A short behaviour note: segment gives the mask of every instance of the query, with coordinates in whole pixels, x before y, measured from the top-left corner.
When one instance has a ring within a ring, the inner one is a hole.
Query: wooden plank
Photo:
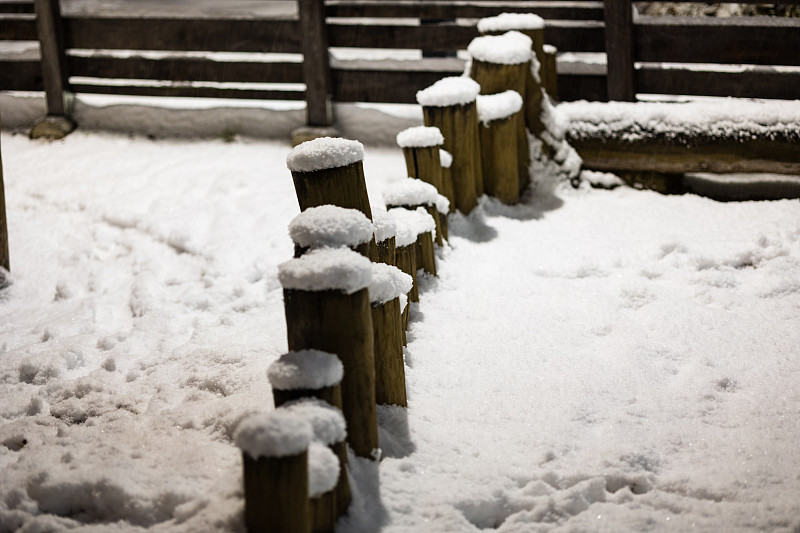
[[[781,72],[773,68],[763,67],[737,72],[713,71],[700,71],[672,68],[661,68],[653,66],[644,66],[636,71],[637,85],[641,93],[716,96],[727,96],[743,98],[783,99],[790,100],[800,99],[800,72]]]
[[[40,61],[34,60],[25,60],[21,61],[13,60],[4,60],[0,59],[0,90],[9,91],[43,91],[42,73]]]
[[[605,0],[605,37],[607,60],[607,91],[609,100],[620,101],[635,101],[636,95],[634,72],[634,49],[632,11],[631,0]]]
[[[68,116],[68,111],[65,96],[65,92],[68,86],[66,70],[59,0],[35,0],[37,33],[39,38],[43,81],[46,98],[47,116]]]
[[[595,21],[559,21],[546,21],[544,36],[545,43],[555,46],[559,52],[605,52],[605,28],[603,22]]]
[[[29,13],[34,13],[34,5],[32,1],[18,0],[0,0],[0,13],[14,13],[18,14]]]
[[[0,41],[15,41],[24,40],[33,41],[39,39],[36,30],[36,22],[35,15],[23,14],[0,14]]]
[[[306,85],[306,119],[308,125],[317,126],[330,126],[333,121],[331,103],[331,77],[329,61],[328,40],[328,30],[325,22],[324,9],[324,0],[299,0],[298,6],[300,14],[300,31],[303,36],[301,47],[303,54],[303,75]]]
[[[558,83],[558,89],[560,101],[574,101],[578,100],[597,101],[608,101],[606,75],[589,74],[591,75],[565,73],[559,72],[557,77]]]
[[[248,89],[234,89],[207,87],[179,87],[129,86],[82,84],[73,84],[72,88],[75,93],[110,94],[121,95],[171,97],[219,98],[242,99],[278,100],[288,100],[292,101],[303,100],[305,96],[304,91],[286,90],[288,91]]]
[[[102,18],[77,16],[64,18],[65,42],[67,48],[98,49],[202,51],[300,53],[299,26],[297,20],[283,19],[276,20],[260,19],[205,19],[155,18]]]
[[[6,270],[10,270],[10,259],[6,208],[2,158],[2,151],[0,148],[0,267]],[[0,270],[0,292],[7,284],[6,277],[4,273]],[[0,122],[3,120],[0,115]]]
[[[603,2],[594,1],[580,2],[528,1],[476,1],[456,2],[444,0],[433,0],[422,2],[415,0],[327,0],[326,5],[326,16],[331,17],[417,18],[440,19],[469,18],[483,18],[507,12],[512,13],[534,13],[546,19],[589,20],[603,20]]]
[[[773,17],[735,17],[718,19],[710,17],[695,18],[691,17],[641,17],[634,26],[634,36],[637,47],[636,61],[773,65],[800,65],[800,54],[797,49],[800,44],[800,19]]]
[[[67,61],[69,72],[73,76],[100,78],[139,79],[182,81],[236,82],[247,83],[303,83],[302,63],[280,62],[225,62],[202,58],[173,57],[160,59],[152,59],[140,57],[120,58],[105,56],[86,57],[82,56],[68,56]]]

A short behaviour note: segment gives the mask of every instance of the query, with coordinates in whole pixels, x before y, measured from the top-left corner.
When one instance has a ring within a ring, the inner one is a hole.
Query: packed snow
[[[530,38],[519,32],[512,31],[498,36],[490,35],[478,37],[472,40],[467,49],[472,59],[488,63],[507,65],[516,65],[530,62],[533,54],[531,47],[532,43]]]
[[[312,250],[300,257],[288,261],[279,265],[278,278],[283,288],[305,291],[314,291],[337,290],[348,294],[352,294],[369,286],[371,275],[371,263],[366,257],[348,248],[320,248]]]
[[[361,212],[355,209],[347,209],[331,205],[324,205],[306,209],[291,221],[288,227],[290,237],[295,244],[305,248],[316,246],[326,246],[330,247],[343,246],[353,247],[371,240],[374,232],[374,227],[368,218]]]
[[[383,198],[387,206],[410,206],[435,205],[438,200],[439,194],[436,188],[432,185],[419,179],[409,177],[395,182],[384,189]]]
[[[343,366],[337,355],[317,350],[300,350],[283,354],[267,368],[267,376],[271,387],[277,390],[296,390],[300,389],[317,390],[332,386],[341,382],[343,375]]]
[[[405,358],[409,409],[379,406],[381,462],[353,458],[348,467],[353,486],[354,505],[336,526],[340,532],[601,531],[798,531],[800,386],[800,230],[798,201],[719,203],[696,196],[665,196],[624,187],[595,191],[586,185],[577,190],[561,187],[512,207],[484,198],[471,216],[450,216],[450,244],[437,252],[439,277],[420,276],[420,303],[413,303]],[[234,439],[235,429],[250,415],[273,409],[266,369],[288,349],[278,266],[294,255],[286,227],[299,211],[285,159],[289,144],[244,139],[234,142],[148,139],[77,131],[58,143],[33,142],[21,135],[1,134],[13,282],[0,299],[0,531],[243,532],[242,455]],[[363,156],[368,192],[375,203],[388,185],[406,177],[402,150],[367,147]]]
[[[435,236],[435,221],[431,215],[422,207],[413,210],[400,207],[389,209],[389,214],[394,218],[397,225],[397,233],[395,237],[396,247],[401,248],[415,243],[420,235],[425,233],[430,232]]]
[[[438,127],[415,126],[417,127],[408,128],[400,132],[396,137],[398,146],[402,148],[423,147],[427,147],[440,146],[444,144],[444,138]]]
[[[359,141],[328,137],[323,137],[304,142],[292,149],[286,159],[286,164],[291,171],[300,172],[310,172],[327,169],[343,167],[362,161],[364,156],[364,147]]]
[[[507,119],[522,109],[523,101],[522,97],[518,92],[511,90],[500,93],[489,95],[480,95],[477,99],[478,120],[487,128],[492,121]]]
[[[282,404],[281,408],[297,417],[307,421],[311,424],[314,440],[326,445],[331,445],[343,441],[346,437],[346,423],[342,413],[339,409],[317,398],[303,398]]]
[[[450,168],[452,164],[453,160],[452,154],[444,149],[440,149],[439,154],[440,152],[440,158],[441,164],[443,168]]]
[[[373,266],[373,271],[372,280],[369,288],[370,300],[373,305],[381,305],[399,297],[411,291],[413,282],[411,276],[403,272],[398,268],[394,266],[376,262]]]
[[[339,458],[326,446],[317,442],[312,442],[308,449],[308,489],[310,498],[316,498],[334,489],[337,483],[340,470]]]
[[[303,419],[283,410],[273,410],[268,412],[253,414],[242,420],[235,432],[234,439],[238,447],[254,459],[263,458],[273,458],[297,455],[307,450],[313,436],[311,424]]]
[[[540,16],[530,13],[503,13],[493,17],[488,17],[480,19],[477,24],[478,31],[482,33],[497,32],[503,32],[511,30],[535,30],[544,29],[545,25],[544,21]]]
[[[461,76],[454,76],[441,79],[425,89],[421,90],[416,93],[416,100],[421,106],[430,107],[447,107],[460,105],[464,105],[474,102],[480,91],[480,87],[478,83],[469,78]]]
[[[436,207],[438,212],[442,215],[447,215],[450,210],[450,202],[448,198],[440,194],[437,194],[436,201]]]
[[[397,226],[394,217],[388,214],[385,208],[378,208],[372,206],[373,223],[375,228],[375,239],[377,243],[383,242],[390,238],[395,237],[397,230]]]

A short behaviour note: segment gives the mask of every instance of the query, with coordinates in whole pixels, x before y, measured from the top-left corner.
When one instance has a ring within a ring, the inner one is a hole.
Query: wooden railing
[[[415,93],[440,78],[463,71],[463,61],[455,58],[427,58],[414,61],[328,61],[328,47],[404,49],[453,52],[464,49],[478,33],[473,22],[479,18],[506,12],[533,12],[546,19],[545,40],[563,52],[607,52],[607,63],[561,69],[557,80],[561,100],[631,100],[641,93],[800,99],[800,19],[769,17],[706,18],[633,16],[630,0],[575,0],[568,2],[492,0],[326,0],[298,0],[299,15],[270,18],[189,18],[185,16],[115,17],[60,14],[58,0],[35,0],[38,21],[31,1],[5,0],[0,1],[0,40],[41,41],[41,59],[0,59],[0,90],[46,91],[50,114],[58,114],[62,91],[132,95],[307,100],[310,123],[323,125],[330,120],[328,101],[413,103]],[[203,56],[204,52],[243,52],[233,60]],[[290,53],[298,56],[271,60],[254,54]],[[788,0],[784,3],[800,4],[800,0]],[[162,52],[157,57],[142,52]],[[425,23],[432,19],[449,21]]]

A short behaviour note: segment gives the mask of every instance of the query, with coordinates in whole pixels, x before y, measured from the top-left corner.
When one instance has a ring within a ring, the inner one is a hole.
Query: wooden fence
[[[189,18],[185,16],[119,17],[61,14],[58,0],[0,0],[0,40],[40,41],[41,59],[0,58],[0,90],[46,91],[49,115],[65,114],[64,92],[164,96],[307,100],[309,124],[326,125],[330,122],[329,101],[413,103],[415,92],[446,76],[462,72],[464,61],[454,58],[426,58],[413,61],[329,61],[328,47],[446,51],[463,50],[477,34],[476,19],[505,12],[532,12],[546,19],[545,40],[562,52],[607,52],[607,69],[601,64],[582,69],[562,67],[557,80],[561,100],[631,100],[641,93],[800,99],[800,19],[768,17],[707,18],[634,16],[630,0],[573,0],[568,2],[533,0],[324,0],[298,0],[298,16]],[[205,52],[239,52],[235,58],[202,57]],[[265,59],[262,54],[296,54]],[[786,0],[782,3],[800,4],[800,0]]]

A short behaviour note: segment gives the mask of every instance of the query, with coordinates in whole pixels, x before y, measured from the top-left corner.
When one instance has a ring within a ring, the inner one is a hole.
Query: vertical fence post
[[[2,158],[2,151],[0,147],[0,267],[10,271],[10,262],[6,213],[4,189]],[[0,270],[0,290],[5,284],[5,276]],[[2,117],[0,118],[1,123]]]
[[[609,101],[635,101],[635,93],[633,34],[632,7],[631,0],[605,0],[605,33],[607,60],[607,92]]]
[[[299,0],[300,35],[303,58],[303,74],[306,87],[307,122],[308,126],[316,126],[327,127],[332,125],[330,66],[328,54],[328,35],[325,21],[324,0]]]
[[[60,138],[74,129],[74,125],[69,116],[69,106],[67,100],[68,79],[66,71],[66,62],[63,41],[61,16],[59,0],[35,0],[36,24],[40,46],[42,73],[46,99],[47,117],[36,124],[31,132],[32,137],[41,137]]]

